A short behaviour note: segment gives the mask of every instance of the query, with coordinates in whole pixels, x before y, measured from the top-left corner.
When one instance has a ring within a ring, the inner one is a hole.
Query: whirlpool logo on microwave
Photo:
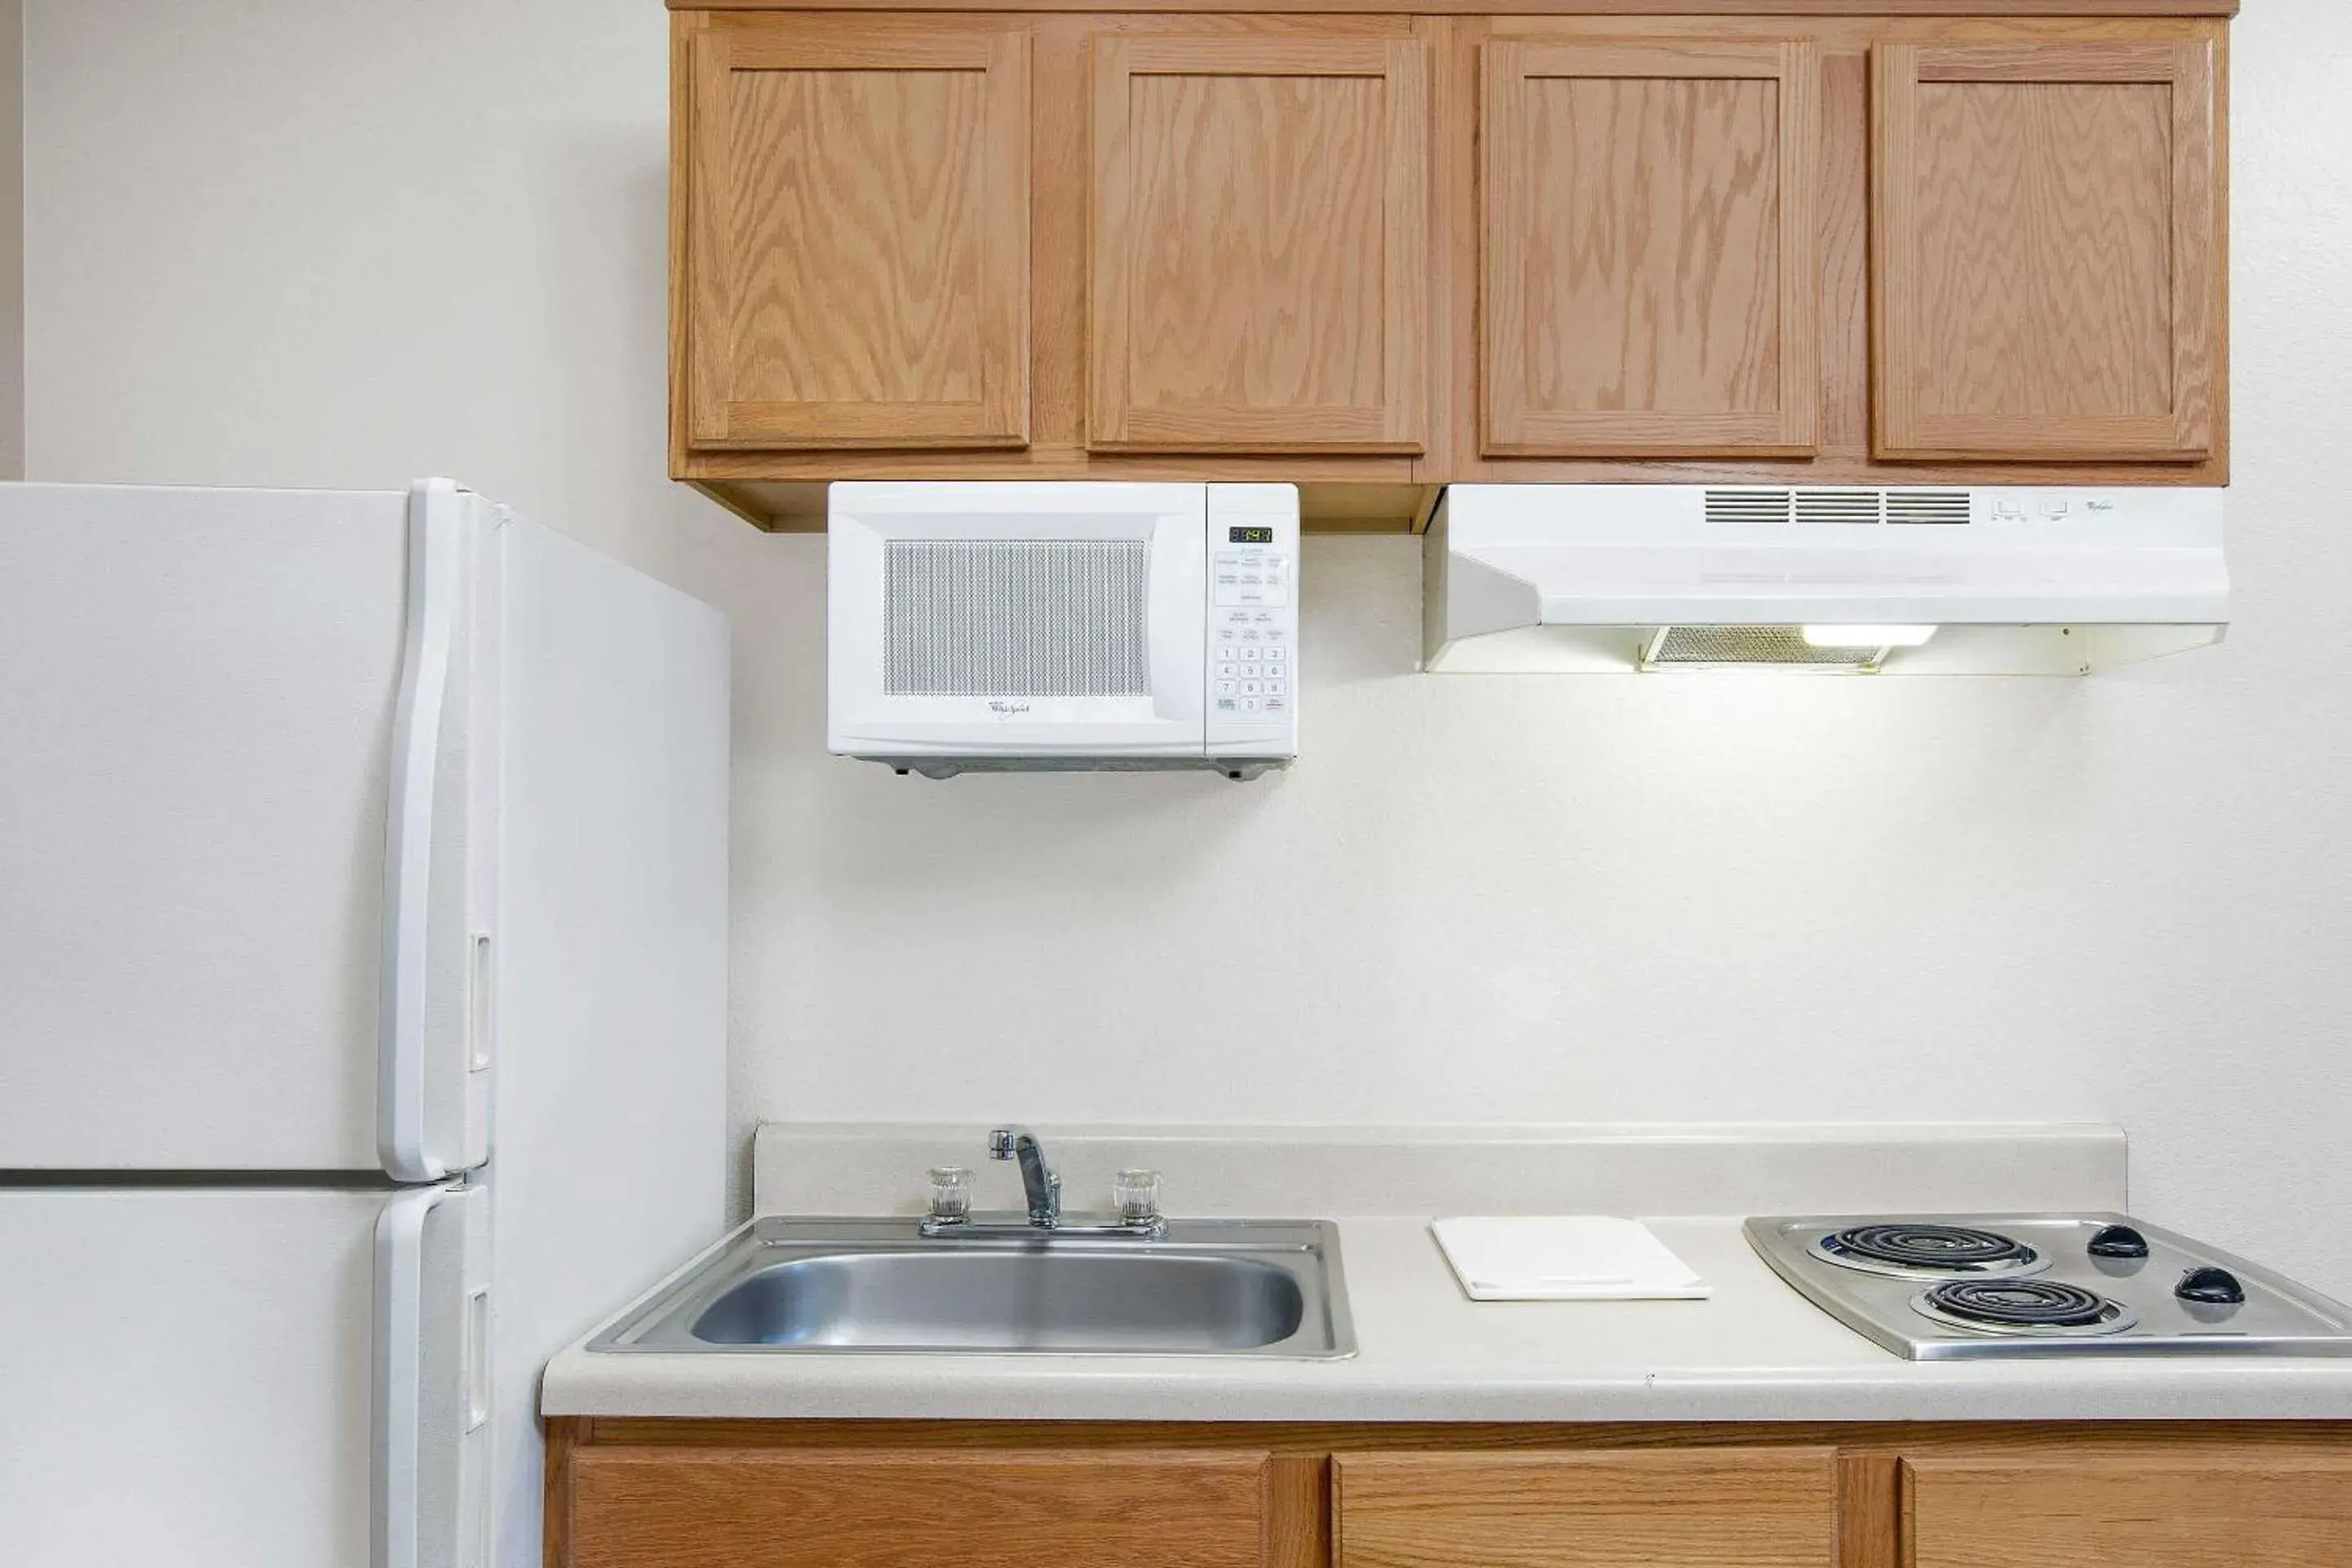
[[[988,703],[989,710],[1000,719],[1007,719],[1031,711],[1028,702],[1013,701],[999,699],[991,699]]]

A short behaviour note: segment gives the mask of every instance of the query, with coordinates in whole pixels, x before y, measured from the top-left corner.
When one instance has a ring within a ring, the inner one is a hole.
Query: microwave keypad
[[[1298,555],[1295,523],[1268,515],[1262,522],[1245,515],[1239,521],[1228,517],[1218,522],[1210,545],[1210,702],[1213,736],[1219,723],[1246,731],[1268,725],[1287,726],[1296,710],[1296,593]]]
[[[1286,606],[1291,602],[1291,559],[1287,554],[1264,550],[1228,550],[1216,552],[1213,563],[1214,605],[1220,608],[1245,606]]]
[[[1286,715],[1293,696],[1289,631],[1276,616],[1264,610],[1225,609],[1214,631],[1214,660],[1212,675],[1212,696],[1218,713]]]

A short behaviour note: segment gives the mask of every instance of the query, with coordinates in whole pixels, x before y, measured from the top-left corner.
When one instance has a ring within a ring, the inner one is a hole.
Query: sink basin
[[[922,1237],[914,1220],[769,1218],[742,1227],[589,1345],[590,1351],[750,1353],[868,1352],[1340,1357],[1354,1353],[1334,1227],[1324,1222],[1172,1221],[1164,1239],[1069,1236]]]

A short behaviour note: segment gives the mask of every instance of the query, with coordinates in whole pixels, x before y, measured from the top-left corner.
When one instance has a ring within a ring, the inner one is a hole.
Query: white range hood
[[[1444,495],[1425,539],[1425,670],[1448,673],[1635,671],[1768,668],[1835,673],[2074,675],[2219,642],[2227,628],[2228,582],[2222,550],[2224,492],[2215,488],[1730,487],[1562,485],[1453,485]]]

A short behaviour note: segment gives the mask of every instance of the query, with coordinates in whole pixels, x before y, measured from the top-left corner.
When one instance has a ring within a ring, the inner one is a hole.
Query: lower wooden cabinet
[[[1083,1568],[1089,1563],[1142,1568],[1258,1568],[1266,1561],[1268,1454],[1059,1450],[999,1452],[617,1448],[580,1450],[572,1462],[570,1524],[568,1561],[581,1568]]]
[[[2264,1568],[2342,1568],[2352,1563],[2352,1452],[2182,1454],[1916,1458],[1903,1461],[1902,1497],[1903,1568],[2006,1568],[2028,1559],[2039,1568],[2217,1568],[2225,1563]]]
[[[597,1418],[550,1422],[546,1568],[2352,1568],[2352,1422],[1637,1424],[1604,1425],[716,1421]]]
[[[1667,1568],[1835,1568],[1837,1480],[1833,1449],[1815,1448],[1520,1454],[1340,1454],[1332,1462],[1333,1554],[1339,1568],[1613,1568],[1638,1563]]]

